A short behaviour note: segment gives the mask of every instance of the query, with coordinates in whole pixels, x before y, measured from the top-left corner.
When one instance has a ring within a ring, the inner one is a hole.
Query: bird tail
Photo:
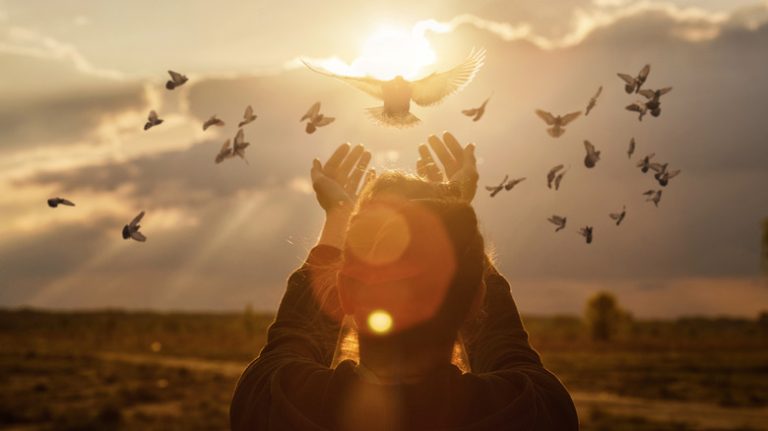
[[[547,129],[548,134],[553,137],[556,138],[560,137],[565,131],[565,129],[556,127],[552,127]]]
[[[385,126],[389,126],[399,128],[406,128],[414,126],[420,122],[419,118],[409,112],[393,115],[386,112],[385,111],[383,106],[379,107],[367,108],[366,110],[371,118],[378,123]]]

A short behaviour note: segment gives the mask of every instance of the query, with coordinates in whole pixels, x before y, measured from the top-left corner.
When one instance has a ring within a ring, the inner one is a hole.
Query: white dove
[[[399,127],[410,127],[420,122],[419,118],[410,113],[410,101],[422,107],[435,105],[446,97],[461,90],[471,82],[484,63],[485,50],[472,51],[462,64],[443,72],[436,72],[419,80],[409,81],[400,76],[388,81],[381,80],[366,76],[360,77],[339,75],[316,67],[304,62],[309,69],[315,72],[342,80],[368,94],[383,101],[383,106],[366,109],[370,116],[379,123],[386,126]]]

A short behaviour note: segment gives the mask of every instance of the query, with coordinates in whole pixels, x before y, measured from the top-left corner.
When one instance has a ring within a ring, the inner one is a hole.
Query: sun
[[[423,32],[392,26],[382,26],[363,42],[360,55],[353,61],[350,68],[357,74],[370,76],[383,80],[389,80],[399,75],[408,80],[420,78],[424,68],[435,63],[437,58],[436,54]]]

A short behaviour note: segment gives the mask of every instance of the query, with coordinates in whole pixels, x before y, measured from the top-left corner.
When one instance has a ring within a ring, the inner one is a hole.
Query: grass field
[[[100,312],[96,313],[51,313],[31,311],[0,311],[0,429],[98,430],[103,429],[146,430],[179,430],[228,429],[227,413],[230,396],[240,371],[259,351],[272,316],[251,313],[209,314]],[[574,396],[584,430],[768,430],[768,328],[752,320],[700,319],[633,322],[610,343],[592,343],[578,319],[569,317],[525,318],[534,346],[539,350],[546,365],[562,379]]]

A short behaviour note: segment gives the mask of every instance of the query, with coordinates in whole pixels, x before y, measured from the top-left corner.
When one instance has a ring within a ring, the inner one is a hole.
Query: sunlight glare
[[[376,310],[371,313],[368,317],[367,322],[370,329],[374,332],[378,334],[385,334],[391,330],[393,322],[391,315],[385,311],[381,310]]]

